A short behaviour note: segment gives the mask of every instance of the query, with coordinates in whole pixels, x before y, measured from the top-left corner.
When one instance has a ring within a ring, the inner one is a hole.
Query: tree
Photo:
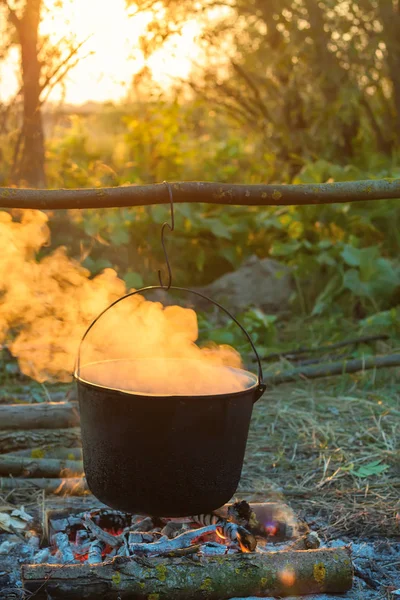
[[[142,44],[149,54],[190,19],[203,19],[204,27],[200,38],[209,61],[197,69],[189,84],[195,92],[233,116],[253,136],[262,136],[266,149],[276,157],[278,178],[282,179],[282,168],[286,169],[290,179],[305,161],[321,156],[337,162],[350,162],[369,158],[373,149],[389,159],[400,142],[400,9],[398,0],[364,0],[354,3],[343,0],[217,0],[136,0],[139,10],[154,10],[155,17]]]
[[[22,0],[13,7],[5,0],[0,0],[9,23],[14,30],[14,36],[12,31],[8,31],[9,35],[6,46],[8,48],[15,44],[19,45],[21,60],[21,92],[23,100],[22,123],[14,152],[14,163],[13,168],[15,180],[32,187],[45,187],[46,183],[45,168],[45,152],[42,113],[42,106],[48,96],[49,91],[63,79],[70,69],[78,63],[77,54],[84,42],[77,44],[71,39],[55,46],[47,39],[39,37],[39,25],[44,9],[42,0]]]

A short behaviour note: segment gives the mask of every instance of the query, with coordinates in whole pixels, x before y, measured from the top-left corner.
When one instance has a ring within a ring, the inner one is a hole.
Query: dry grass
[[[266,393],[263,399],[255,406],[246,455],[238,496],[256,500],[275,498],[282,498],[310,522],[314,520],[327,537],[372,535],[393,536],[400,534],[400,390],[396,382],[400,369],[373,371],[350,376],[337,377],[312,383],[308,382],[276,387]],[[382,472],[362,477],[363,469],[378,462]]]

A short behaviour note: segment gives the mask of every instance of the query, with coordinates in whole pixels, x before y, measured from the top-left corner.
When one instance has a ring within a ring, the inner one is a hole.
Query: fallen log
[[[69,460],[82,461],[82,448],[65,448],[61,447],[57,448],[51,447],[45,448],[34,448],[15,450],[12,453],[13,456],[18,456],[32,458],[44,458],[65,460]]]
[[[281,369],[274,372],[272,370],[264,376],[264,382],[267,386],[295,382],[300,380],[313,379],[353,373],[378,368],[383,368],[400,366],[400,354],[390,354],[392,355],[374,356],[367,356],[361,359],[352,359],[321,364],[314,366],[309,366],[299,367],[282,371]]]
[[[13,456],[8,454],[0,456],[0,475],[7,476],[20,476],[36,478],[50,478],[54,477],[58,478],[82,476],[83,471],[83,464],[81,461],[40,458],[31,458],[20,456]]]
[[[79,426],[80,420],[77,404],[69,402],[44,402],[35,404],[10,404],[0,405],[0,425],[2,430],[19,430],[42,429],[60,429]]]
[[[80,495],[88,493],[88,489],[85,478],[81,477],[77,478],[72,477],[68,478],[49,479],[45,478],[29,479],[7,477],[0,477],[0,492],[5,491],[10,492],[16,490],[43,490],[46,494],[73,495]]]
[[[256,553],[230,555],[206,558],[194,562],[192,557],[143,559],[134,557],[115,557],[111,562],[88,565],[22,565],[22,578],[25,590],[35,594],[37,598],[72,599],[91,599],[104,598],[111,600],[119,598],[137,600],[152,598],[159,600],[174,599],[197,600],[209,598],[224,600],[234,597],[267,596],[286,597],[292,595],[303,595],[317,593],[344,593],[352,587],[353,569],[349,548],[343,548]]]
[[[67,446],[75,447],[81,443],[81,435],[80,428],[72,428],[53,430],[47,429],[20,430],[16,431],[12,430],[0,431],[0,453],[11,452],[23,448],[52,447],[56,446],[69,447]]]

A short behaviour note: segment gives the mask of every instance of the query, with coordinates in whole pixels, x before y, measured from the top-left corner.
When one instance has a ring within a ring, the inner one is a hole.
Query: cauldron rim
[[[177,400],[190,397],[195,399],[228,398],[240,397],[243,393],[247,393],[256,390],[259,385],[258,377],[250,371],[240,368],[221,365],[216,365],[215,369],[229,369],[239,373],[251,381],[253,381],[253,384],[234,392],[228,392],[208,394],[169,394],[165,393],[161,394],[155,394],[138,391],[127,390],[119,388],[115,388],[96,383],[85,379],[75,370],[74,374],[74,378],[80,385],[84,385],[90,388],[95,388],[100,391],[101,390],[134,397],[159,398],[177,399]],[[143,360],[158,360],[149,358],[145,359],[129,359],[124,358],[120,359],[108,359],[90,362],[80,366],[80,371],[86,367],[91,365],[120,362],[133,362]],[[192,359],[172,358],[168,358],[164,360],[194,361]]]

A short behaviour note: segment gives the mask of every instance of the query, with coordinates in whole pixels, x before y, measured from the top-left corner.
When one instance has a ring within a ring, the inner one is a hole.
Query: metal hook
[[[163,289],[168,290],[170,289],[172,282],[172,274],[165,243],[165,230],[167,226],[171,232],[174,231],[174,214],[173,193],[170,184],[166,181],[163,182],[167,187],[169,195],[171,215],[171,224],[164,222],[162,226],[161,233],[161,242],[163,249],[166,263],[168,271],[168,285],[166,286],[163,284],[162,279],[161,270],[158,271],[158,274],[160,285]]]

